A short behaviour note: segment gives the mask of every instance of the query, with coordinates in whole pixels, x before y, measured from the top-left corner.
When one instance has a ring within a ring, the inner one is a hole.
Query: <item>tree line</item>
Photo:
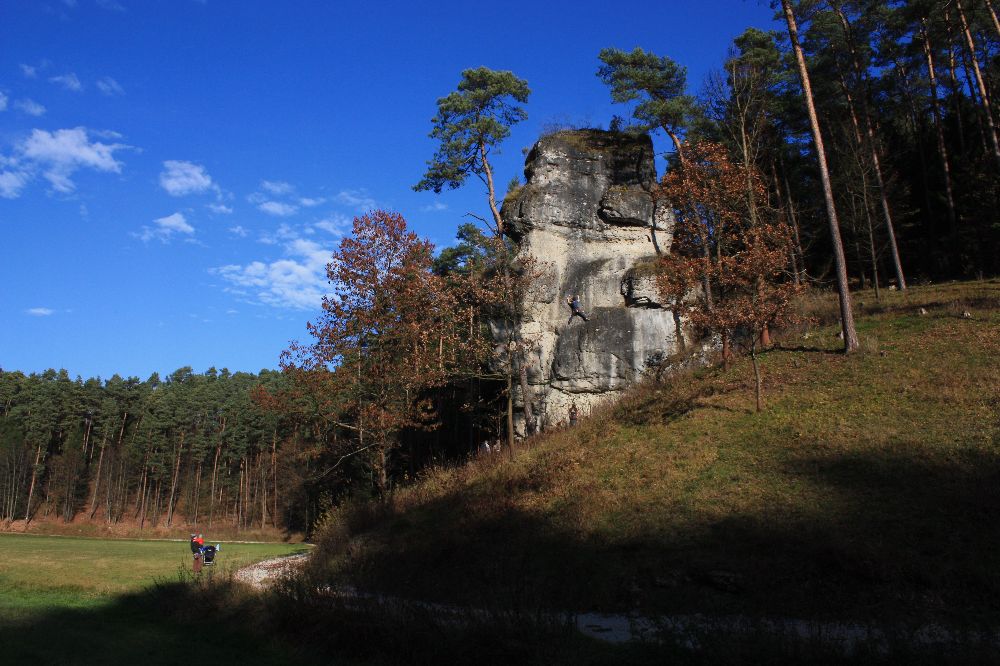
[[[400,214],[376,210],[357,218],[327,267],[331,290],[308,328],[311,340],[291,347],[281,358],[281,370],[254,374],[184,368],[166,377],[71,380],[64,371],[29,375],[0,371],[0,521],[76,516],[170,527],[176,523],[309,529],[327,509],[350,496],[384,496],[432,463],[458,460],[477,451],[480,441],[501,438],[514,450],[514,409],[523,409],[530,436],[532,397],[526,370],[530,343],[517,334],[524,292],[538,275],[531,257],[521,256],[504,223],[498,176],[490,159],[526,115],[529,85],[515,75],[482,67],[464,71],[457,89],[438,101],[431,134],[438,146],[415,190],[441,191],[479,180],[489,213],[459,227],[456,244],[439,251],[411,231]],[[693,95],[682,64],[649,50],[606,48],[595,54],[596,74],[629,112],[609,122],[611,131],[660,134],[670,144],[667,172],[652,193],[675,210],[673,248],[652,263],[661,295],[679,323],[721,340],[723,364],[740,346],[750,354],[755,372],[757,409],[763,405],[757,352],[770,344],[770,332],[794,320],[793,299],[805,288],[834,288],[839,295],[845,352],[857,349],[851,289],[906,289],[913,280],[977,277],[998,272],[1000,229],[997,213],[1000,156],[993,99],[1000,81],[1000,24],[990,0],[902,1],[782,0],[773,4],[782,30],[747,30],[736,38],[720,69]]]
[[[71,379],[65,370],[28,374],[0,370],[0,522],[29,521],[40,518],[70,522],[79,516],[111,525],[126,523],[143,528],[179,526],[253,528],[304,528],[312,519],[306,489],[310,466],[316,463],[306,439],[297,433],[294,424],[259,400],[259,396],[284,382],[280,372],[268,371],[255,374],[212,369],[200,374],[186,366],[162,378],[156,372],[148,378]]]

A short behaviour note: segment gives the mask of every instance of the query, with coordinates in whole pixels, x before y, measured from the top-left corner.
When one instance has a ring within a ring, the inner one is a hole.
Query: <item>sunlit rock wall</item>
[[[575,402],[582,414],[637,381],[650,362],[676,351],[677,336],[671,312],[662,308],[651,278],[641,268],[660,252],[669,252],[674,218],[668,206],[657,205],[650,193],[656,177],[651,139],[595,130],[565,131],[540,139],[526,158],[526,185],[505,201],[502,214],[512,237],[520,242],[520,252],[534,256],[540,274],[529,295],[519,333],[532,346],[528,375],[534,410],[541,426],[552,426],[566,420],[570,405]],[[590,321],[572,318],[566,298],[577,293]]]

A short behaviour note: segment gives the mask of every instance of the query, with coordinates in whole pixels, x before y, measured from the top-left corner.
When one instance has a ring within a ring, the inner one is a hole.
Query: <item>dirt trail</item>
[[[274,558],[262,561],[239,569],[234,575],[235,580],[249,584],[258,589],[263,589],[271,583],[304,564],[308,556],[307,552],[293,555]]]

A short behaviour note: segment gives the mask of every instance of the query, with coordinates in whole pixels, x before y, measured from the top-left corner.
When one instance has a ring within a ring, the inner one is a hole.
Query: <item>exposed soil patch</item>
[[[258,589],[263,589],[276,580],[282,578],[303,565],[308,558],[308,554],[303,553],[264,560],[240,569],[234,575],[235,580],[246,583]]]

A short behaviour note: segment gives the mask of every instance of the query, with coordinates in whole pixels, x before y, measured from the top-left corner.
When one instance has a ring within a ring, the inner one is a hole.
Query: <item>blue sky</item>
[[[601,47],[645,48],[687,64],[691,91],[698,92],[707,73],[720,65],[732,38],[748,26],[775,29],[767,3],[750,0],[613,4],[606,2],[431,3],[180,0],[7,0],[0,13],[0,369],[36,372],[52,366],[83,377],[166,373],[185,365],[253,371],[277,367],[278,356],[291,339],[303,339],[326,285],[323,267],[353,216],[375,206],[401,212],[416,231],[439,245],[448,244],[467,213],[487,211],[479,182],[439,195],[412,192],[436,146],[428,137],[436,99],[454,90],[465,67],[508,68],[530,83],[529,120],[516,127],[495,164],[501,186],[523,170],[523,150],[554,125],[606,126],[613,113],[629,113],[611,104],[607,89],[595,76]]]

